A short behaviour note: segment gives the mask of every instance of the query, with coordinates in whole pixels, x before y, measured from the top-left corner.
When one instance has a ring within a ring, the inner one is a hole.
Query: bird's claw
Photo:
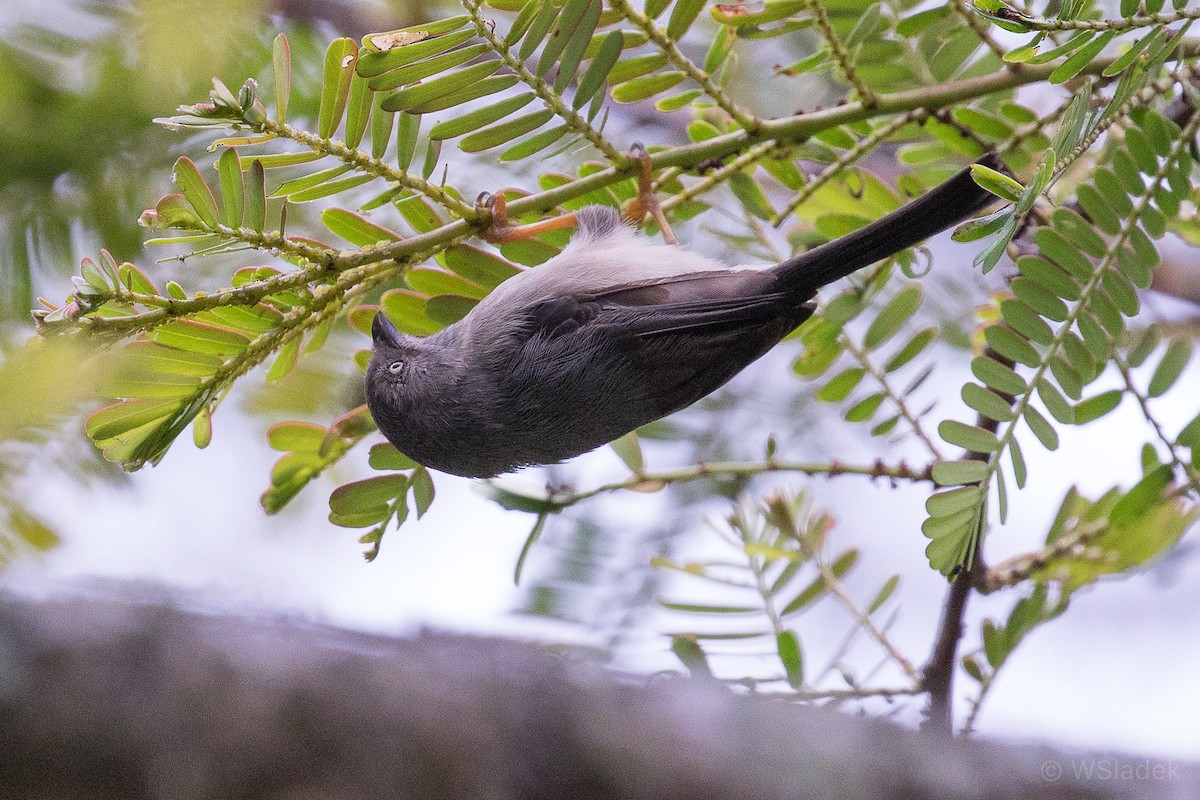
[[[627,207],[623,215],[629,221],[639,225],[648,213],[659,226],[665,241],[669,244],[678,244],[654,191],[652,162],[649,153],[641,143],[636,142],[631,145],[629,152],[630,159],[638,162],[640,166],[637,194]]]
[[[475,210],[482,215],[490,215],[491,222],[479,232],[479,236],[490,243],[500,245],[535,237],[545,232],[575,225],[575,215],[571,213],[553,217],[529,224],[521,225],[512,225],[507,214],[504,192],[500,191],[495,193],[483,192],[476,199]]]

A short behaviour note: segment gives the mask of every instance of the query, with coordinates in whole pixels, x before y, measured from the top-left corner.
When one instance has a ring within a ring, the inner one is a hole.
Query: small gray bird
[[[458,322],[428,337],[402,336],[382,312],[373,321],[374,352],[366,371],[368,406],[381,432],[405,455],[433,469],[468,477],[491,477],[520,467],[555,463],[586,452],[700,400],[765,353],[814,312],[817,289],[913,245],[977,213],[995,199],[964,170],[926,194],[859,230],[768,268],[729,268],[680,247],[653,243],[606,206],[587,206],[576,213],[577,231],[561,254],[502,283]],[[991,153],[979,162],[995,168],[997,161]]]

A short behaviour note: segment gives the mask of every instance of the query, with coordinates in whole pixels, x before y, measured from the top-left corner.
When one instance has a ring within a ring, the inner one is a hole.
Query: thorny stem
[[[1053,543],[1038,551],[1017,556],[1009,559],[988,569],[981,580],[976,580],[976,588],[982,593],[987,594],[1022,582],[1054,560],[1067,555],[1086,544],[1107,530],[1107,526],[1099,522],[1088,525],[1083,525],[1057,539]]]
[[[1037,18],[1011,8],[1001,8],[994,16],[1017,23],[1031,30],[1050,31],[1077,30],[1092,30],[1096,31],[1115,30],[1132,30],[1138,28],[1172,24],[1179,21],[1200,19],[1200,9],[1184,9],[1169,13],[1159,13],[1144,15],[1137,15],[1120,19],[1087,20],[1083,19],[1055,20]]]
[[[826,462],[790,462],[769,458],[763,461],[749,462],[704,462],[680,469],[651,473],[635,474],[624,480],[605,484],[586,490],[575,490],[568,488],[554,488],[550,490],[548,500],[561,509],[599,495],[630,489],[644,491],[658,490],[670,484],[721,476],[734,476],[743,477],[776,472],[790,472],[831,477],[842,475],[858,475],[873,478],[885,478],[895,481],[925,482],[931,480],[932,463],[916,469],[902,462],[898,465],[890,466],[878,461],[869,465],[852,465],[836,461]]]

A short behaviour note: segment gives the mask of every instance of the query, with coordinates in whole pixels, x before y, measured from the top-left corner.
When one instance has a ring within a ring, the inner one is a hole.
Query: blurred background
[[[656,604],[689,591],[649,565],[655,554],[685,560],[720,551],[719,527],[745,482],[702,483],[580,506],[552,519],[517,588],[512,571],[533,518],[496,507],[469,481],[437,475],[438,500],[426,517],[386,536],[379,559],[365,563],[354,533],[326,522],[328,490],[368,472],[364,447],[273,518],[264,515],[258,501],[278,454],[268,448],[264,429],[280,420],[307,419],[324,424],[361,400],[360,375],[349,357],[366,342],[347,328],[283,382],[267,387],[260,374],[245,378],[217,417],[213,444],[199,451],[185,434],[159,466],[128,475],[100,459],[82,433],[82,419],[98,405],[92,390],[98,366],[78,350],[31,347],[30,311],[40,294],[60,304],[81,261],[104,247],[160,279],[177,278],[193,289],[225,285],[231,259],[181,261],[143,250],[136,217],[170,189],[170,166],[180,154],[200,158],[207,143],[151,124],[181,103],[204,100],[213,74],[232,86],[269,71],[271,40],[282,30],[290,37],[296,73],[292,117],[312,119],[321,57],[328,41],[445,16],[449,5],[398,1],[138,0],[5,0],[0,26],[0,316],[0,588],[35,596],[94,591],[170,601],[205,610],[282,614],[385,633],[447,628],[568,642],[638,673],[681,669],[664,636],[678,624]],[[1039,629],[1000,678],[978,722],[983,734],[1200,760],[1194,720],[1182,710],[1200,708],[1194,664],[1200,663],[1200,556],[1193,531],[1168,559],[1140,575],[1081,592],[1064,618]],[[789,372],[794,343],[754,366],[718,395],[666,422],[669,441],[647,443],[648,465],[664,468],[703,458],[756,458],[770,433],[790,459],[923,460],[911,441],[886,442],[842,423],[836,408],[816,404]],[[919,528],[925,491],[850,478],[808,481],[790,476],[757,478],[753,490],[805,490],[837,520],[836,543],[864,553],[847,587],[866,597],[893,573],[902,575],[898,613],[889,633],[913,662],[922,663],[931,645],[946,586],[928,567]],[[993,561],[1038,547],[1067,487],[1074,484],[1091,497],[1141,474],[1128,443],[1143,422],[1128,406],[1088,429],[1066,429],[1058,455],[1027,447],[1036,479],[988,545]],[[926,306],[964,342],[972,311],[994,288],[969,271],[970,251],[944,239],[934,244],[938,272]],[[554,469],[529,471],[509,480],[538,486],[549,482],[587,488],[628,474],[615,455],[606,449]],[[739,220],[716,208],[679,230],[682,240],[731,261],[767,254],[737,252]],[[662,117],[621,106],[610,128],[616,141],[683,141],[688,112]],[[838,651],[850,622],[837,605],[822,602],[806,615],[799,633],[813,664]],[[776,114],[837,94],[837,87],[746,83],[739,91]],[[968,372],[968,351],[944,347],[932,392],[951,404]],[[1157,410],[1177,428],[1194,415],[1200,374],[1193,368]],[[447,153],[451,169],[474,170],[473,190],[534,180],[532,175],[505,175],[486,159]],[[971,601],[965,646],[975,648],[982,619],[1005,617],[1016,596],[1003,593]],[[1195,312],[1191,305],[1155,295],[1146,310],[1187,323]],[[910,703],[873,709],[912,723],[919,709]],[[961,711],[971,682],[958,680]],[[737,656],[754,673],[753,651]]]

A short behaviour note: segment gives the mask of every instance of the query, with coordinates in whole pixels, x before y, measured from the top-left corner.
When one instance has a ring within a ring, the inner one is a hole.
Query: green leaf
[[[1075,423],[1081,425],[1095,420],[1113,411],[1120,403],[1125,394],[1120,390],[1110,390],[1096,395],[1075,405],[1074,409]]]
[[[180,405],[176,399],[131,399],[104,407],[92,414],[85,423],[87,435],[101,447],[104,443],[149,425],[155,425],[169,417]]]
[[[504,63],[496,58],[442,74],[438,77],[403,88],[387,96],[382,102],[381,107],[387,112],[413,111],[424,106],[441,104],[454,95],[473,88],[498,71]],[[432,110],[443,110],[459,103],[452,103]]]
[[[1052,219],[1054,227],[1062,233],[1065,238],[1074,243],[1088,255],[1094,258],[1101,258],[1107,253],[1107,244],[1094,230],[1090,224],[1072,210],[1065,208],[1058,208],[1053,212]]]
[[[267,435],[268,444],[273,449],[284,452],[317,453],[320,449],[327,433],[327,429],[314,423],[290,421],[275,424],[268,428]]]
[[[691,635],[676,635],[671,637],[671,650],[690,673],[692,679],[710,679],[714,677],[706,656],[696,637]]]
[[[425,114],[444,110],[508,89],[520,81],[516,75],[493,75],[456,91],[421,104],[409,109],[413,114]],[[389,100],[384,100],[385,108]]]
[[[169,194],[159,200],[154,211],[153,215],[147,214],[138,219],[140,223],[157,229],[166,228],[172,228],[192,230],[202,227],[204,223],[197,214],[193,212],[191,205],[183,194]]]
[[[1117,235],[1121,229],[1121,219],[1113,208],[1123,203],[1131,207],[1128,198],[1121,194],[1119,203],[1106,202],[1107,193],[1102,197],[1098,190],[1087,184],[1081,184],[1077,189],[1079,204],[1098,228],[1111,235]],[[1103,185],[1102,181],[1106,180],[1105,171],[1099,170],[1095,176],[1098,186]]]
[[[546,130],[526,138],[504,152],[500,156],[500,160],[505,162],[519,160],[531,156],[552,145],[568,132],[569,128],[564,124]]]
[[[536,95],[530,91],[475,110],[438,124],[432,128],[429,135],[431,139],[440,140],[457,137],[478,129],[497,121],[521,109],[535,99]]]
[[[1014,477],[1019,488],[1025,488],[1027,477],[1027,471],[1025,462],[1019,444],[1015,438],[1010,438],[1009,443],[1009,447],[1010,459],[1012,463]]]
[[[920,331],[910,338],[908,342],[889,359],[884,368],[885,372],[890,373],[901,368],[922,352],[935,338],[937,334],[937,328],[929,327]]]
[[[1021,256],[1017,262],[1018,270],[1025,276],[1044,288],[1050,293],[1058,297],[1073,301],[1080,299],[1080,289],[1070,275],[1053,263],[1043,258],[1036,256]]]
[[[456,49],[382,74],[369,79],[369,87],[376,92],[385,92],[437,75],[464,64],[491,50],[486,43],[480,43]]]
[[[245,198],[245,191],[239,159],[235,149],[226,149],[222,154],[218,163],[225,221],[228,226],[235,229],[241,227],[244,214]]]
[[[544,10],[546,3],[541,0],[525,0],[521,5],[518,15],[511,25],[504,38],[505,43],[510,47],[518,43],[528,30],[538,14]]]
[[[1140,309],[1140,302],[1137,294],[1127,278],[1117,271],[1107,270],[1101,275],[1101,282],[1106,293],[1120,313],[1128,317],[1133,317],[1137,315]]]
[[[422,120],[418,114],[400,113],[398,117],[397,130],[397,163],[401,170],[406,172],[410,169],[415,153]],[[432,136],[429,141],[434,141]],[[382,99],[380,105],[382,110]]]
[[[606,80],[617,62],[624,47],[624,37],[621,31],[612,31],[606,35],[598,51],[580,81],[572,102],[572,108],[578,111],[604,87]]]
[[[433,503],[435,496],[435,487],[429,471],[419,465],[412,474],[411,481],[411,489],[418,520],[426,513]]]
[[[1077,89],[1075,97],[1068,106],[1058,130],[1051,144],[1050,153],[1068,153],[1075,149],[1081,141],[1083,128],[1090,102],[1091,92],[1090,81],[1087,86],[1082,86]]]
[[[544,109],[507,120],[469,135],[460,141],[459,148],[465,152],[480,152],[507,143],[540,127],[554,117],[554,112],[550,109]]]
[[[1040,364],[1040,357],[1035,349],[1020,335],[1005,325],[991,325],[984,329],[984,337],[987,344],[1000,355],[1022,365],[1037,368]]]
[[[373,469],[384,471],[396,471],[413,469],[418,466],[416,462],[401,453],[390,443],[384,442],[375,444],[370,448],[368,462]]]
[[[747,212],[760,219],[770,221],[774,215],[774,210],[762,187],[749,172],[740,171],[730,176],[728,184],[731,190]]]
[[[243,334],[191,320],[178,320],[158,326],[146,334],[149,339],[165,346],[224,357],[237,355],[244,351],[250,340]]]
[[[866,371],[862,368],[848,368],[834,377],[817,392],[817,398],[824,402],[839,402],[845,399],[861,381]]]
[[[891,596],[899,586],[901,579],[901,575],[897,574],[890,577],[884,584],[868,606],[867,611],[868,614],[873,614],[881,608]]]
[[[1120,31],[1116,30],[1108,30],[1093,39],[1084,46],[1075,51],[1067,60],[1056,68],[1049,77],[1049,82],[1053,84],[1061,84],[1076,76],[1094,60],[1107,45]]]
[[[1025,381],[1012,369],[986,356],[980,356],[972,359],[971,366],[973,374],[987,386],[1003,394],[1018,395],[1027,391],[1028,387]]]
[[[1061,234],[1052,229],[1044,227],[1038,229],[1034,235],[1035,242],[1044,255],[1051,259],[1065,270],[1081,280],[1088,280],[1092,277],[1093,267],[1090,261],[1080,253],[1079,249],[1066,240]]]
[[[1149,385],[1148,392],[1149,397],[1158,397],[1166,393],[1177,381],[1192,356],[1192,347],[1189,341],[1182,339],[1176,339],[1169,344],[1166,352],[1156,368]]]
[[[538,46],[543,43],[559,13],[559,7],[556,3],[549,0],[541,0],[538,12],[531,20],[518,53],[519,60],[523,62],[530,58]]]
[[[245,195],[245,222],[252,229],[261,233],[265,228],[266,205],[265,182],[265,171],[260,161],[255,160],[250,163],[249,174],[249,182]]]
[[[990,453],[999,450],[1001,444],[993,432],[952,420],[944,420],[939,424],[938,431],[943,440],[973,453]]]
[[[544,77],[562,56],[558,76],[554,84],[555,90],[561,93],[573,78],[597,25],[601,10],[601,0],[567,0],[559,17],[554,31],[544,47],[536,68],[535,74],[539,77]]]
[[[486,288],[443,269],[419,268],[413,268],[405,276],[405,280],[411,288],[422,294],[430,296],[442,294],[456,294],[475,299],[482,299],[489,292]]]
[[[1053,451],[1057,449],[1059,441],[1057,433],[1051,424],[1031,405],[1027,404],[1023,412],[1023,417],[1034,434],[1046,449]]]
[[[494,288],[507,279],[519,273],[521,269],[514,264],[495,255],[469,245],[454,245],[444,251],[446,267],[453,272],[475,283],[490,289]]]
[[[280,123],[286,123],[288,106],[291,90],[291,52],[289,42],[285,34],[279,33],[273,41],[273,56],[272,61],[275,85],[276,103],[276,120]]]
[[[475,36],[473,28],[422,38],[417,38],[406,44],[398,44],[386,50],[364,52],[358,62],[357,71],[362,77],[372,78],[432,56],[440,54],[466,42]]]
[[[220,217],[215,198],[192,160],[185,156],[178,159],[174,168],[174,176],[176,184],[184,196],[200,218],[209,228],[218,227]]]
[[[680,71],[666,71],[627,81],[613,89],[611,95],[614,100],[621,103],[630,103],[640,101],[665,91],[675,86],[685,78],[686,74]]]
[[[988,474],[988,463],[981,461],[967,460],[965,461],[937,462],[934,466],[932,472],[933,479],[939,486],[951,486],[963,484],[973,484],[982,482]]]
[[[322,221],[331,232],[358,247],[370,246],[382,242],[396,242],[402,239],[400,235],[371,221],[357,213],[341,208],[331,207],[322,212],[321,217]]]
[[[920,285],[913,283],[907,285],[892,298],[880,311],[868,329],[864,337],[864,346],[869,350],[874,350],[891,338],[915,312],[920,304],[922,296]]]
[[[1008,244],[1011,240],[1017,228],[1018,217],[1011,209],[1002,215],[1004,222],[996,236],[976,258],[976,262],[985,274],[995,267],[1004,255]]]
[[[980,164],[976,163],[971,165],[972,177],[976,184],[1000,198],[1012,202],[1020,201],[1026,189],[1019,182],[1005,174]]]
[[[1005,321],[1020,335],[1039,344],[1048,345],[1054,341],[1054,335],[1048,324],[1031,308],[1019,299],[1011,299],[1000,302],[1000,309]],[[1014,359],[1031,366],[1038,366],[1038,359],[1035,352],[1033,364],[1025,360]]]
[[[318,134],[322,139],[331,137],[340,123],[345,112],[352,77],[358,57],[358,46],[355,40],[348,38],[341,38],[332,41],[326,52],[318,118]]]
[[[267,381],[272,382],[280,380],[290,372],[298,359],[302,337],[296,335],[280,348],[267,374]]]
[[[331,181],[348,172],[353,168],[351,164],[343,164],[338,166],[289,180],[280,185],[271,195],[272,198],[287,197]]]
[[[845,419],[850,422],[862,422],[872,418],[886,397],[884,393],[880,392],[868,396],[846,411],[845,415]]]
[[[345,144],[352,149],[358,148],[369,123],[374,101],[374,92],[368,85],[367,80],[354,73],[351,77],[347,107],[345,131]]]
[[[677,41],[688,31],[705,4],[705,0],[677,0],[669,18],[666,30],[667,35],[672,41]]]
[[[1038,381],[1036,386],[1038,394],[1046,408],[1057,421],[1063,424],[1073,424],[1075,420],[1073,407],[1049,380],[1043,378]]]
[[[803,661],[799,643],[794,633],[789,630],[780,630],[776,636],[776,647],[780,660],[784,667],[788,682],[791,687],[798,690],[802,688],[804,679]]]
[[[405,474],[389,474],[376,476],[340,486],[333,491],[329,498],[329,506],[332,513],[344,516],[366,511],[373,508],[386,507],[407,491],[409,480]]]
[[[939,492],[928,497],[925,505],[927,513],[932,517],[948,517],[976,507],[983,501],[983,489],[977,485],[970,485]]]
[[[251,157],[240,157],[243,170],[249,170],[253,161],[258,161],[264,169],[269,169],[299,165],[316,161],[324,157],[321,152],[294,152],[262,155]]]
[[[1153,325],[1148,327],[1138,334],[1134,334],[1132,340],[1129,344],[1129,351],[1127,357],[1128,364],[1135,368],[1140,367],[1158,346],[1161,340],[1161,333],[1158,326]]]
[[[354,174],[340,179],[326,181],[314,187],[291,193],[288,197],[289,202],[302,203],[309,202],[358,187],[375,179],[375,175],[367,174]]]
[[[470,312],[478,302],[473,298],[447,294],[429,298],[425,307],[425,314],[430,320],[443,326],[448,326],[460,320]]]
[[[1125,130],[1125,145],[1142,173],[1154,175],[1158,169],[1158,164],[1155,149],[1149,138],[1140,128],[1130,127]]]
[[[644,467],[644,461],[640,444],[636,431],[632,431],[611,442],[610,446],[626,466],[635,474],[642,474]]]
[[[1006,400],[996,393],[977,384],[969,382],[963,385],[961,392],[962,399],[971,408],[989,419],[999,422],[1006,422],[1014,419],[1014,413],[1010,402]]]
[[[1037,282],[1025,277],[1019,277],[1011,280],[1010,287],[1020,302],[1039,315],[1058,322],[1066,321],[1069,311],[1065,303],[1053,293]]]
[[[655,71],[666,65],[668,60],[666,55],[662,53],[652,53],[633,57],[617,63],[609,73],[609,84],[617,85]]]

